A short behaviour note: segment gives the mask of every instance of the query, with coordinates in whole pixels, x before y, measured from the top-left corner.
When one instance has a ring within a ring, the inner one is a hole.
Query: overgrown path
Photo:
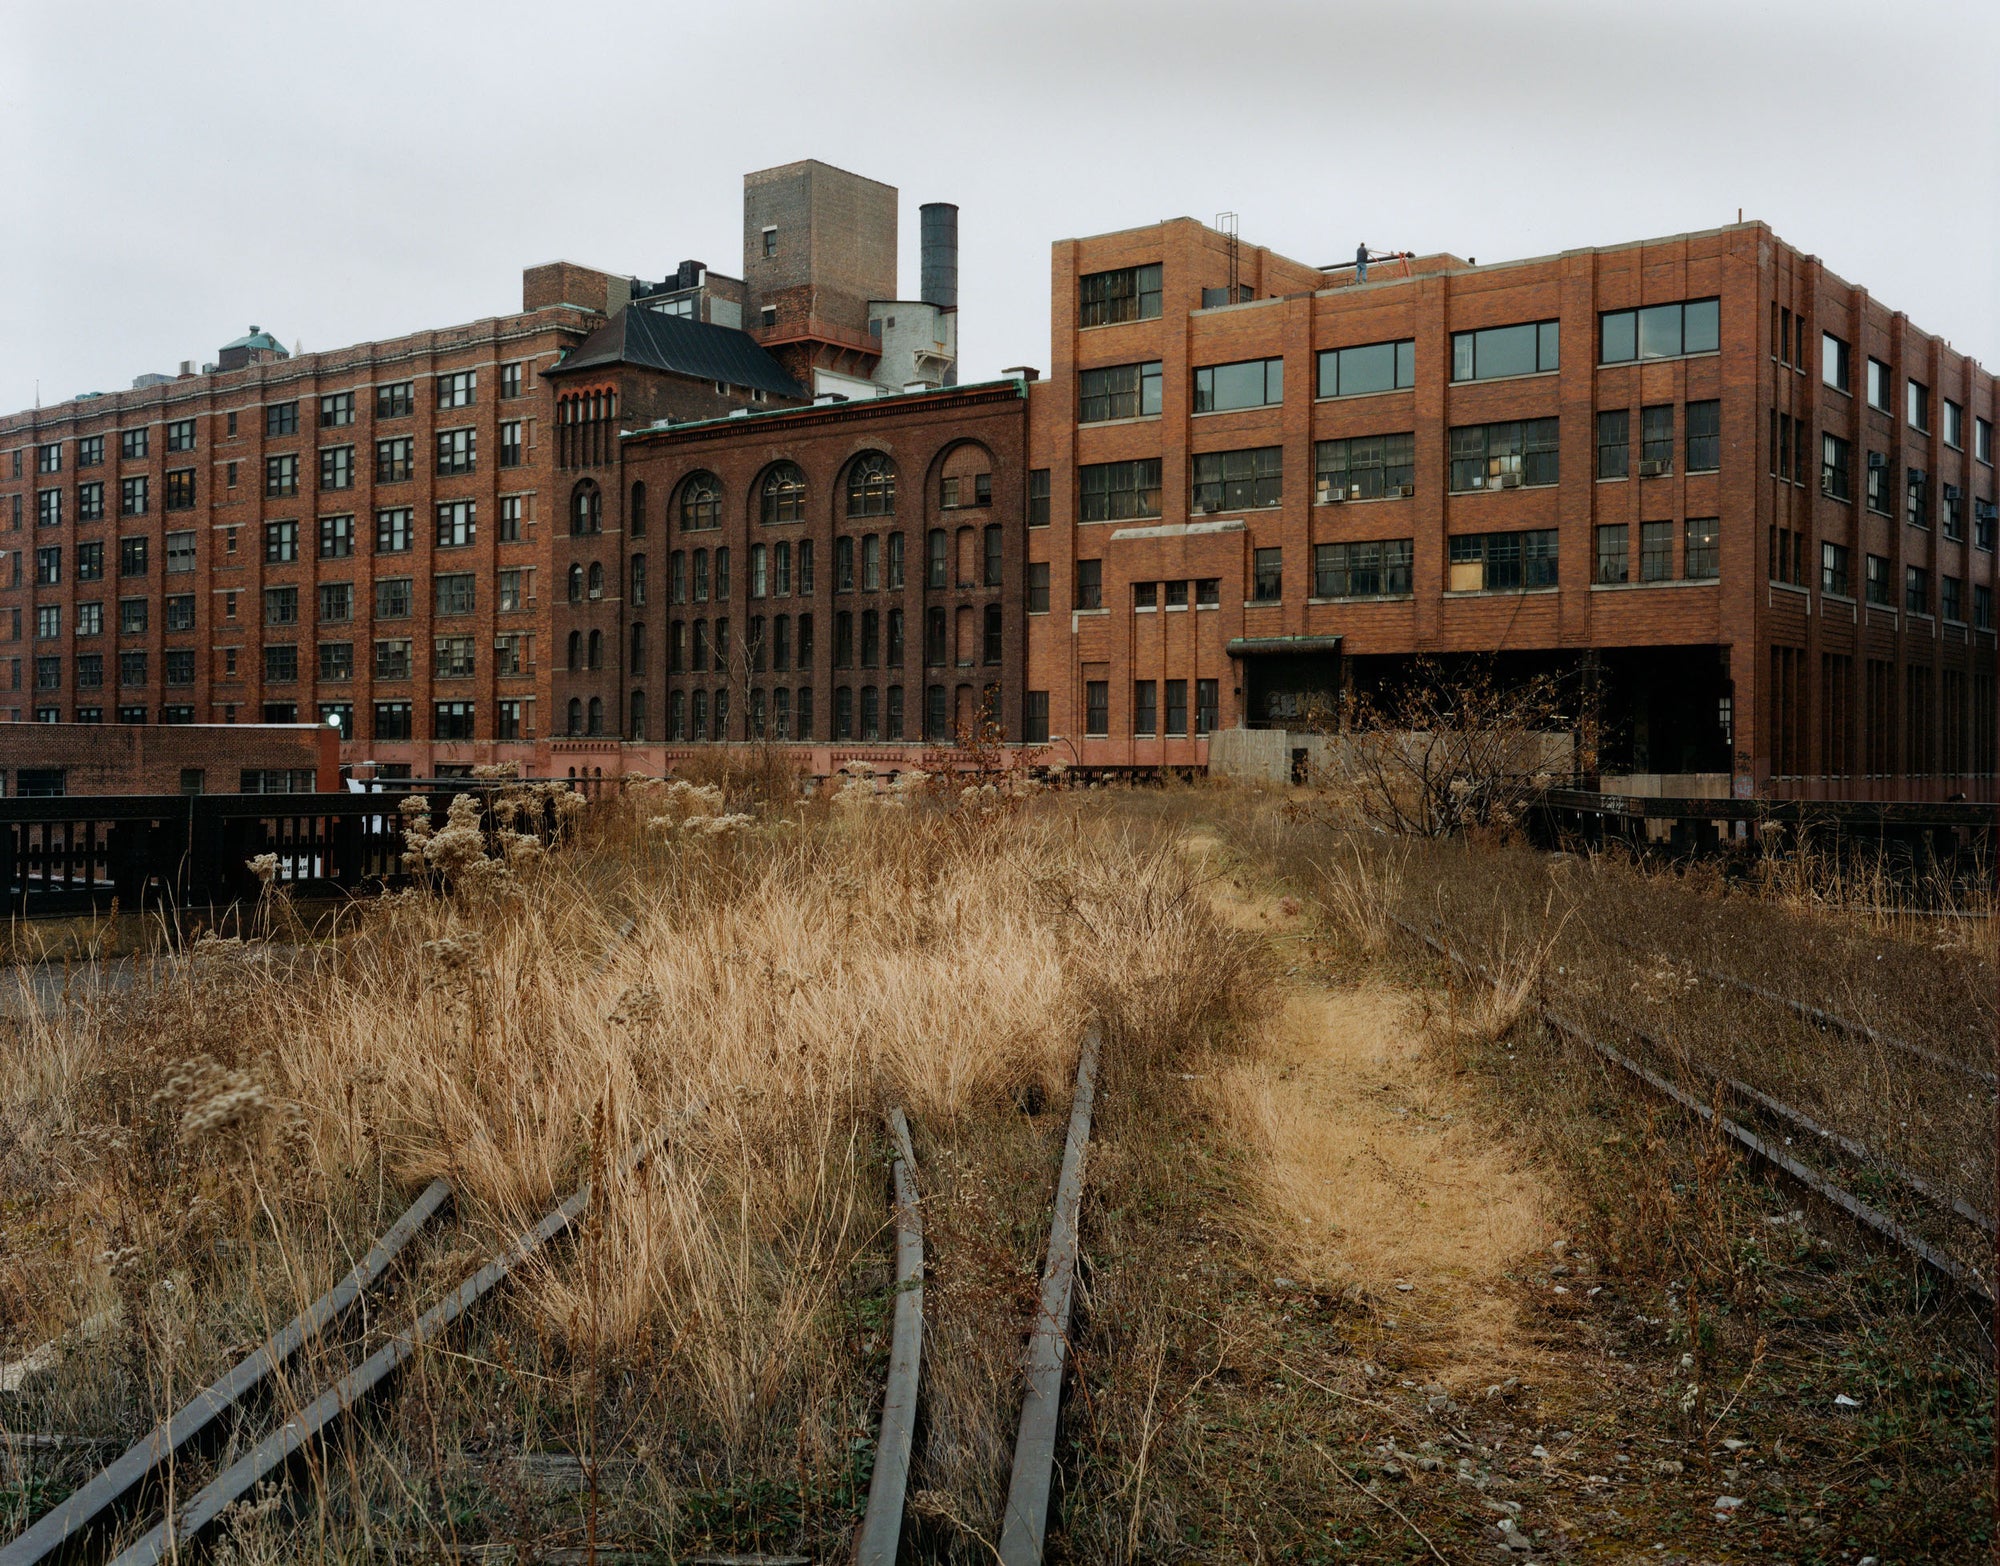
[[[1500,1029],[1442,988],[1442,976],[1412,952],[1361,953],[1279,878],[1197,824],[1180,840],[1218,914],[1270,951],[1282,998],[1249,1044],[1209,1061],[1152,1158],[1177,1174],[1146,1181],[1132,1132],[1108,1179],[1097,1318],[1082,1366],[1091,1407],[1074,1438],[1090,1449],[1073,1509],[1069,1559],[1703,1562],[1985,1558],[1947,1496],[1951,1458],[1921,1412],[1884,1440],[1882,1365],[1866,1357],[1909,1324],[1857,1323],[1844,1280],[1832,1299],[1771,1270],[1754,1349],[1730,1361],[1666,1275],[1592,1253],[1588,1199],[1531,1121],[1548,1081],[1547,1042]],[[1749,1211],[1722,1220],[1795,1247],[1791,1268],[1830,1271],[1832,1249],[1789,1209],[1793,1196],[1735,1176]],[[1661,1189],[1676,1190],[1649,1109],[1607,1087],[1600,1141],[1612,1159],[1659,1160]],[[1167,1282],[1150,1308],[1135,1280],[1142,1267]],[[1688,1347],[1699,1340],[1710,1385],[1694,1389]],[[1899,1467],[1913,1494],[1908,1511],[1889,1504]],[[1936,1366],[1929,1398],[1943,1406],[1955,1393]],[[1888,1548],[1916,1533],[1919,1553]]]

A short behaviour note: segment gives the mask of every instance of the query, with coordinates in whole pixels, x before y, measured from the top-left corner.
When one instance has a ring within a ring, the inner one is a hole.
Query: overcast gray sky
[[[557,256],[655,278],[686,256],[739,272],[742,173],[810,155],[897,185],[902,192],[902,291],[916,292],[917,204],[939,198],[961,203],[962,379],[1048,358],[1048,242],[1173,216],[1239,212],[1242,235],[1314,264],[1351,257],[1355,244],[1502,259],[1722,225],[1744,210],[1991,367],[2000,362],[2000,4],[1767,0],[1471,0],[1298,4],[1243,0],[1032,3],[478,4],[51,4],[0,0],[0,411],[128,385],[134,375],[207,359],[253,321],[312,351],[518,309],[522,266]]]

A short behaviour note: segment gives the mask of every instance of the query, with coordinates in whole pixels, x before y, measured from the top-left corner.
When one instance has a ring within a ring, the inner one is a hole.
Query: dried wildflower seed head
[[[269,886],[277,875],[279,864],[278,856],[274,853],[266,853],[254,857],[247,861],[247,866],[262,884]]]

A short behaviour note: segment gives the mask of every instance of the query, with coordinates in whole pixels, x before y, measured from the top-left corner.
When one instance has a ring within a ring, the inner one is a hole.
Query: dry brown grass
[[[642,1539],[820,1547],[843,1536],[864,1493],[875,1375],[886,1347],[880,1111],[900,1103],[920,1128],[925,1192],[937,1211],[935,1342],[980,1347],[927,1389],[933,1436],[917,1480],[955,1518],[940,1547],[955,1554],[992,1526],[1004,1480],[1020,1281],[1033,1276],[1081,1024],[1105,1019],[1108,1077],[1145,1073],[1244,1010],[1246,968],[1177,855],[1048,802],[925,794],[732,818],[764,793],[722,778],[711,795],[642,786],[597,809],[573,848],[374,906],[344,941],[283,959],[257,944],[198,947],[156,990],[34,1018],[0,1040],[0,1180],[10,1193],[0,1254],[0,1359],[55,1337],[65,1356],[6,1419],[66,1433],[132,1433],[320,1288],[414,1188],[441,1174],[456,1192],[456,1226],[413,1265],[413,1300],[643,1138],[663,1133],[662,1150],[632,1175],[610,1179],[581,1240],[538,1261],[465,1342],[424,1356],[336,1494],[309,1521],[318,1549],[344,1547],[365,1506],[389,1517],[363,1526],[419,1542],[495,1537],[481,1452],[557,1448],[627,1465],[605,1524]],[[102,1338],[75,1330],[113,1298],[123,1309]],[[524,1537],[558,1541],[572,1522],[539,1513]]]

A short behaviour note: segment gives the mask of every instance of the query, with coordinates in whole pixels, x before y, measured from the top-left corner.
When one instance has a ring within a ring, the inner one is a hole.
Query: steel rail
[[[321,1443],[355,1408],[386,1387],[405,1363],[427,1344],[441,1337],[525,1261],[568,1230],[590,1205],[594,1185],[587,1179],[574,1193],[467,1278],[452,1293],[421,1316],[415,1324],[323,1391],[294,1417],[266,1437],[171,1516],[165,1518],[113,1561],[112,1566],[156,1566],[192,1545],[219,1522],[227,1509],[253,1495],[257,1486]],[[629,1171],[653,1150],[659,1136],[648,1136],[620,1162],[620,1172]]]
[[[352,1310],[422,1227],[450,1200],[450,1188],[442,1179],[433,1181],[345,1276],[257,1349],[208,1386],[0,1550],[0,1566],[34,1566],[80,1554],[92,1535],[127,1509],[158,1467],[199,1446],[212,1425],[234,1410],[309,1341]]]
[[[1002,1566],[1040,1566],[1044,1551],[1067,1337],[1078,1254],[1078,1224],[1091,1125],[1096,1070],[1101,1039],[1099,1027],[1091,1025],[1083,1040],[1068,1133],[1055,1201],[1037,1319],[1027,1355],[1027,1380],[998,1554]]]
[[[856,1566],[894,1566],[898,1555],[918,1401],[923,1329],[924,1250],[922,1220],[914,1178],[915,1160],[904,1110],[896,1107],[887,1118],[897,1152],[891,1168],[895,1195],[896,1251],[896,1299],[889,1366],[869,1497],[856,1548]]]
[[[1704,1121],[1715,1123],[1725,1135],[1749,1152],[1783,1172],[1857,1222],[1901,1248],[1990,1307],[1995,1303],[1991,1287],[1977,1273],[1940,1251],[1893,1218],[1836,1185],[1774,1145],[1558,1013],[1544,1003],[1535,1002],[1536,1015],[1565,1036],[1583,1044]],[[1448,945],[1393,914],[1394,922],[1468,975],[1479,975],[1479,968]]]

